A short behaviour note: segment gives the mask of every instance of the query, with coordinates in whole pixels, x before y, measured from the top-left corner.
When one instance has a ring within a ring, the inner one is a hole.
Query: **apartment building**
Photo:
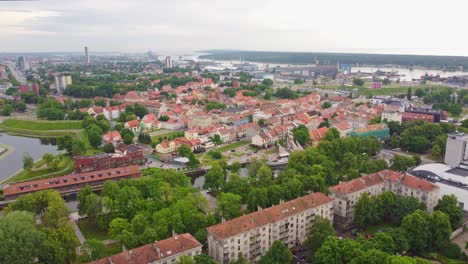
[[[354,223],[354,206],[364,192],[373,197],[378,195],[385,191],[391,191],[398,196],[413,196],[426,205],[428,211],[432,212],[438,201],[439,197],[439,187],[432,183],[422,179],[390,170],[384,170],[376,173],[363,176],[359,178],[344,182],[330,188],[330,197],[334,198],[334,222],[336,226],[345,229],[351,227]]]
[[[133,249],[124,251],[115,255],[91,262],[90,264],[168,264],[172,264],[178,262],[182,256],[188,256],[193,257],[202,253],[202,244],[191,235],[188,233],[178,235],[176,234],[169,238],[149,244]]]
[[[208,247],[209,255],[219,263],[228,263],[236,260],[241,256],[254,263],[259,262],[260,258],[270,247],[274,241],[279,240],[286,244],[290,248],[294,246],[302,244],[306,238],[314,218],[318,215],[333,221],[334,212],[333,207],[333,199],[321,193],[313,193],[308,195],[264,209],[260,209],[256,212],[233,219],[207,228],[208,234]]]

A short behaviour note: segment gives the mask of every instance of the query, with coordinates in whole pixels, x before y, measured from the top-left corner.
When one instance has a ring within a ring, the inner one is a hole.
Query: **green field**
[[[1,125],[5,127],[12,128],[32,130],[70,130],[81,129],[81,121],[33,121],[29,120],[11,119],[6,119]]]
[[[9,183],[30,180],[34,180],[46,178],[49,178],[66,175],[72,172],[74,168],[74,163],[68,155],[63,155],[56,170],[54,170],[47,168],[37,169],[45,164],[42,160],[37,161],[33,166],[33,168],[31,171],[27,171],[23,170],[14,175],[1,183]]]
[[[184,132],[178,131],[169,131],[166,133],[151,137],[153,143],[154,142],[158,142],[160,138],[164,138],[177,137],[182,137],[184,136]]]

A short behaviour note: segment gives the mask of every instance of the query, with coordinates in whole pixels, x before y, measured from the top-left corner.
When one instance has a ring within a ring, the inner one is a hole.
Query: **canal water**
[[[22,169],[23,165],[23,157],[24,153],[28,153],[33,157],[36,162],[38,160],[46,153],[58,154],[59,152],[55,144],[55,139],[41,139],[16,136],[0,133],[0,144],[5,145],[12,148],[13,150],[8,152],[6,156],[2,158],[4,156],[0,156],[0,181],[1,181],[13,175],[17,172]]]

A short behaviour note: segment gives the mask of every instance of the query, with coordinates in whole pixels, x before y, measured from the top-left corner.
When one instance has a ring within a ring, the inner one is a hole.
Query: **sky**
[[[307,0],[100,0],[54,0],[16,1],[0,0],[0,52],[29,52],[82,51],[84,46],[88,46],[91,52],[144,52],[151,50],[156,53],[183,52],[210,49],[223,49],[275,51],[384,53],[446,55],[457,55],[468,56],[468,37],[466,33],[468,1],[464,0]]]

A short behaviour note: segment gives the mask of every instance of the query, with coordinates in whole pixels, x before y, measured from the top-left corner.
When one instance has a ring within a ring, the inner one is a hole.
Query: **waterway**
[[[400,81],[410,81],[414,79],[419,79],[426,74],[430,75],[435,76],[439,75],[440,77],[445,78],[453,76],[464,76],[468,75],[468,72],[462,71],[446,71],[425,69],[419,68],[411,69],[403,67],[356,67],[352,66],[351,71],[353,73],[361,72],[362,73],[375,73],[376,71],[391,72],[395,72],[401,76],[397,77],[390,78],[393,80],[400,79]]]
[[[0,160],[0,182],[10,177],[22,169],[23,163],[23,157],[24,153],[28,153],[33,157],[36,162],[38,160],[46,153],[58,154],[59,152],[56,147],[54,139],[41,139],[16,136],[0,133],[0,144],[5,145],[11,147],[12,151],[6,154],[7,156]]]

